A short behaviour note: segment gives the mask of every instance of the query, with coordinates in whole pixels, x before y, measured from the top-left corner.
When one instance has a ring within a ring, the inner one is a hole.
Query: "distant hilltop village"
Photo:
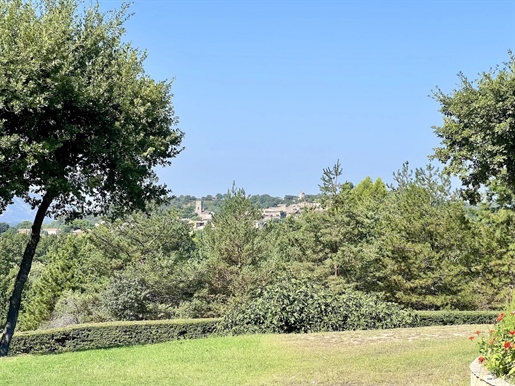
[[[247,196],[253,205],[261,210],[262,217],[255,226],[262,226],[268,221],[277,221],[290,216],[296,216],[306,209],[322,210],[319,205],[320,195],[310,195],[302,192],[299,196],[287,195],[283,197],[274,197],[267,194]],[[199,198],[189,195],[180,195],[171,201],[170,206],[176,208],[183,220],[191,224],[194,230],[201,230],[213,219],[213,215],[221,209],[229,195],[219,193],[213,196],[209,195]],[[103,222],[101,218],[87,218],[84,224],[65,224],[64,219],[58,219],[44,224],[41,232],[41,236],[56,235],[63,233],[78,235],[85,233],[89,229]],[[25,203],[17,202],[10,210],[10,214],[19,214],[19,218],[11,216],[5,225],[13,227],[12,231],[25,234],[30,234],[31,220],[32,216],[23,211]],[[4,221],[0,216],[0,224]]]
[[[306,194],[302,192],[293,204],[287,204],[281,203],[271,207],[263,208],[262,211],[262,220],[257,224],[258,226],[264,224],[264,222],[272,220],[279,220],[292,215],[297,215],[301,213],[303,209],[310,208],[319,208],[319,204],[312,202],[305,202]],[[214,211],[204,210],[202,200],[195,200],[195,210],[196,220],[189,220],[193,224],[194,228],[198,230],[202,229],[212,220]]]

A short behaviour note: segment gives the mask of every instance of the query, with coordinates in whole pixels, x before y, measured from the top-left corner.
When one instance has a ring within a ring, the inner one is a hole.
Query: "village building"
[[[213,217],[213,213],[211,211],[207,211],[203,209],[202,202],[201,200],[197,200],[195,204],[195,212],[197,219],[198,220],[192,220],[188,221],[193,225],[194,230],[201,230],[211,221]]]
[[[203,210],[202,201],[197,199],[195,209],[195,214],[202,220],[200,221],[208,222],[212,220],[212,212]]]
[[[57,235],[61,233],[60,229],[56,228],[42,228],[41,231],[41,235]],[[20,228],[22,229],[18,229],[18,233],[25,234],[29,234],[31,233],[31,229],[29,228]]]

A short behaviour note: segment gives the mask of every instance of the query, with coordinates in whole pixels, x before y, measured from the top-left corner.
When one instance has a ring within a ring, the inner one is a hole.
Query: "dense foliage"
[[[495,188],[500,195],[501,201],[512,201],[515,190],[515,154],[513,150],[515,143],[515,122],[513,114],[513,107],[515,103],[515,96],[512,91],[515,86],[515,57],[510,51],[510,57],[508,62],[487,72],[483,72],[477,80],[470,80],[462,74],[459,75],[459,87],[448,95],[438,88],[434,93],[434,98],[441,106],[440,110],[443,116],[443,125],[433,129],[441,141],[441,146],[435,149],[434,157],[447,164],[447,171],[461,178],[466,198],[475,203],[480,200],[480,189],[484,186]]]
[[[431,166],[411,170],[406,163],[394,176],[395,183],[388,187],[380,180],[365,179],[358,184],[343,182],[325,193],[323,202],[280,221],[261,222],[261,213],[241,188],[234,187],[225,196],[223,204],[205,229],[194,231],[177,208],[155,209],[151,215],[138,212],[119,220],[103,222],[94,226],[85,221],[83,235],[64,234],[43,237],[37,252],[20,316],[20,330],[66,326],[70,324],[122,320],[137,320],[223,316],[245,302],[255,308],[271,306],[272,302],[255,300],[266,296],[265,289],[276,288],[287,299],[317,294],[322,298],[340,299],[351,294],[376,301],[394,302],[403,308],[418,310],[499,310],[509,299],[515,282],[509,270],[514,263],[515,212],[490,203],[486,194],[482,206],[469,207],[451,188],[447,177]],[[0,235],[1,259],[0,297],[4,313],[8,296],[27,235],[8,231]],[[324,313],[312,305],[311,320],[305,319],[305,330],[343,328],[363,328],[354,323],[347,311],[335,310],[341,316],[336,321],[320,316]],[[439,323],[450,323],[463,317],[455,314],[441,314]],[[304,284],[303,290],[277,280],[286,277]]]
[[[169,189],[157,183],[156,166],[167,166],[181,150],[182,132],[176,128],[177,120],[172,103],[171,82],[165,81],[157,82],[145,73],[143,66],[145,54],[123,41],[128,6],[123,3],[120,10],[101,12],[99,4],[87,4],[80,0],[0,0],[0,134],[0,214],[17,196],[37,210],[30,235],[12,290],[4,329],[0,343],[0,356],[6,356],[17,323],[23,292],[29,275],[45,216],[64,216],[68,219],[80,218],[86,215],[105,215],[115,218],[136,210],[146,210],[151,201],[165,203]]]
[[[414,316],[403,310],[396,304],[383,302],[375,296],[353,291],[338,294],[306,280],[298,280],[285,277],[280,278],[278,282],[259,289],[253,292],[250,299],[237,305],[226,314],[219,327],[221,331],[237,334],[258,332],[263,333],[300,333],[326,331],[338,331],[364,329],[404,327],[412,325]]]

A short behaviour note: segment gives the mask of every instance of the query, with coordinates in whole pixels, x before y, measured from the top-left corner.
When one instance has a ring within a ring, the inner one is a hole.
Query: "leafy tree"
[[[515,95],[512,91],[515,87],[515,56],[510,52],[510,60],[502,66],[488,72],[483,72],[477,80],[471,81],[461,73],[459,77],[460,81],[459,88],[447,95],[438,88],[433,94],[435,100],[441,105],[440,110],[443,115],[443,125],[434,127],[435,134],[441,139],[441,146],[435,149],[434,157],[447,164],[446,171],[458,176],[465,188],[464,195],[472,204],[480,200],[480,188],[495,181],[499,185],[503,185],[513,193],[515,189],[515,124],[513,108],[515,104]]]
[[[253,204],[258,207],[262,209],[277,206],[277,205],[282,203],[284,201],[279,197],[273,197],[267,194],[262,194],[264,195],[254,195],[250,196],[250,199]]]
[[[17,224],[16,227],[18,229],[30,229],[32,226],[32,222],[27,220],[26,220]]]
[[[7,231],[10,227],[10,225],[9,224],[4,222],[0,222],[0,234],[1,234]]]
[[[284,204],[290,205],[296,202],[298,198],[297,196],[289,195],[285,195],[283,201]]]
[[[110,314],[114,316],[117,320],[143,320],[148,312],[148,302],[151,292],[144,277],[135,272],[129,270],[117,274],[113,277],[110,284],[102,297],[102,302]]]
[[[0,0],[0,147],[0,212],[16,197],[21,197],[37,211],[32,228],[31,238],[25,250],[9,305],[7,320],[0,345],[0,356],[6,355],[16,325],[22,294],[40,236],[41,225],[45,216],[64,216],[71,219],[87,215],[107,215],[115,217],[135,209],[144,209],[150,200],[162,202],[168,192],[166,186],[156,184],[155,166],[170,164],[170,159],[181,151],[182,132],[174,127],[177,122],[171,102],[171,82],[155,82],[146,74],[142,66],[146,55],[122,41],[128,6],[124,4],[120,10],[107,13],[100,12],[98,4],[89,6],[78,0]]]
[[[383,181],[379,177],[375,182],[368,176],[357,185],[353,192],[359,202],[363,203],[367,201],[382,200],[387,196],[388,192],[387,188]]]

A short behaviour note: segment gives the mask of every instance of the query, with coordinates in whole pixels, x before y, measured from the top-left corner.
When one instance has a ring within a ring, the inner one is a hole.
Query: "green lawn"
[[[404,329],[311,334],[305,335],[259,335],[180,341],[144,346],[138,346],[49,355],[20,356],[0,360],[0,385],[7,385],[247,385],[470,385],[468,366],[477,354],[476,344],[467,339],[479,326],[448,326]]]

